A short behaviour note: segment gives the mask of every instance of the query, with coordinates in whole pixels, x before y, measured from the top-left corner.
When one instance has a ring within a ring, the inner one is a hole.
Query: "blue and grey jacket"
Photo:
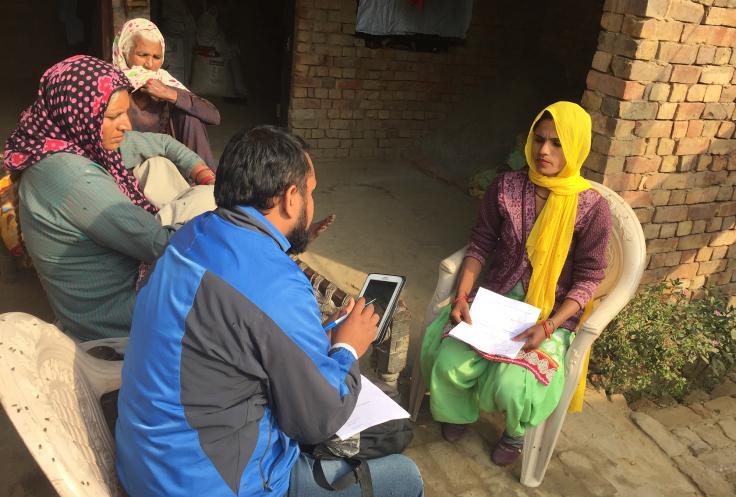
[[[286,253],[289,242],[255,208],[234,208],[203,214],[182,227],[173,237],[138,296],[122,376],[116,432],[117,468],[120,480],[131,497],[159,496],[282,496],[288,491],[290,470],[299,455],[299,443],[314,444],[331,437],[351,415],[361,386],[358,364],[351,352],[343,348],[330,349],[329,340],[322,328],[319,309],[308,279]]]

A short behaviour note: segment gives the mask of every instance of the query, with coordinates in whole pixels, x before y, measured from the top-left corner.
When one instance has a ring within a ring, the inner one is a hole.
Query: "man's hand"
[[[335,321],[345,315],[351,312],[355,305],[355,300],[351,297],[348,302],[341,308],[337,310],[331,315],[323,321],[323,327]],[[333,329],[327,330],[328,338],[332,336]]]
[[[347,318],[339,325],[334,330],[332,337],[332,343],[345,343],[353,347],[359,358],[364,354],[375,337],[377,333],[377,325],[379,321],[379,315],[374,312],[374,305],[365,306],[365,298],[361,297],[355,303]]]
[[[458,324],[462,321],[464,321],[469,324],[473,324],[470,315],[470,306],[467,300],[463,299],[459,299],[454,305],[450,314],[450,317],[453,323]]]
[[[166,85],[159,80],[155,79],[149,79],[139,90],[157,99],[167,101],[171,103],[176,103],[177,97],[177,92],[172,88]]]
[[[544,329],[542,323],[537,323],[512,339],[515,341],[523,341],[527,342],[523,345],[523,350],[532,350],[538,348],[546,338]]]

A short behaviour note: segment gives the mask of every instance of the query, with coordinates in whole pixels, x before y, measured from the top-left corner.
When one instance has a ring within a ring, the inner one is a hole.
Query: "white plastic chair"
[[[521,475],[521,484],[534,488],[541,484],[558,438],[571,400],[580,379],[582,362],[587,352],[602,331],[635,294],[645,268],[646,246],[642,228],[633,210],[617,193],[602,185],[591,181],[592,186],[609,202],[612,221],[612,229],[607,252],[608,264],[605,278],[596,293],[597,306],[580,328],[566,355],[565,362],[566,375],[564,389],[558,406],[546,421],[526,432]],[[440,262],[438,283],[424,319],[423,330],[433,321],[441,309],[450,303],[454,295],[458,274],[467,248],[464,247]],[[419,363],[419,346],[413,365],[409,406],[412,419],[416,419],[426,392],[426,386]]]
[[[28,314],[22,313],[8,313],[0,315],[0,402],[32,455],[55,489],[61,497],[122,497],[126,495],[118,483],[114,463],[115,457],[114,442],[101,410],[100,399],[103,394],[118,389],[120,385],[122,361],[102,361],[90,356],[54,326]]]

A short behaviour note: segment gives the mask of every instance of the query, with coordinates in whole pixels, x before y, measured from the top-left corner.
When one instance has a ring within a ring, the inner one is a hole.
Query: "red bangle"
[[[467,294],[459,296],[453,300],[452,304],[453,306],[457,304],[459,301],[463,301],[468,302],[468,295]]]
[[[195,183],[200,184],[202,184],[210,180],[215,179],[216,176],[214,172],[210,169],[203,169],[196,174],[194,179]],[[201,178],[203,173],[207,174],[206,175],[203,181]]]
[[[548,319],[542,322],[542,324],[545,335],[545,336],[548,340],[554,331],[554,324],[552,320]]]

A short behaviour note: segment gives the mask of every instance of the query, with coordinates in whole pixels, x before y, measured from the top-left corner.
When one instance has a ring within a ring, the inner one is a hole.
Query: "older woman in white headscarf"
[[[205,125],[219,125],[221,115],[212,103],[189,92],[185,86],[161,67],[164,61],[165,45],[164,38],[155,24],[143,17],[126,21],[113,44],[113,64],[122,70],[129,78],[133,87],[129,116],[134,130],[149,132],[164,133],[172,136],[196,153],[213,169],[217,166],[212,154]]]

